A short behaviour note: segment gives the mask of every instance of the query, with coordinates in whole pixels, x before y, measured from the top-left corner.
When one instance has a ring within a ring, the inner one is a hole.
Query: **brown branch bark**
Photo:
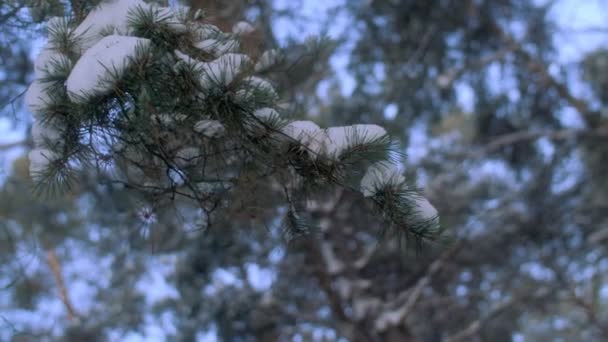
[[[494,152],[503,147],[510,145],[533,141],[542,138],[547,138],[553,140],[564,140],[572,138],[585,137],[608,138],[608,126],[596,129],[566,129],[543,131],[521,131],[500,136],[482,148],[482,150],[477,152],[477,156],[481,156],[490,153]]]
[[[59,291],[59,295],[60,299],[64,306],[67,312],[69,321],[73,321],[77,320],[79,316],[71,301],[70,297],[63,278],[61,264],[55,250],[51,248],[46,250],[46,259],[55,279],[56,285]]]
[[[70,4],[72,9],[72,11],[77,23],[79,23],[83,20],[85,16],[84,7],[81,0],[70,0]]]
[[[576,293],[572,286],[563,276],[559,276],[558,279],[562,284],[565,288],[571,300],[574,304],[580,308],[587,317],[589,323],[596,327],[599,332],[604,339],[608,341],[608,324],[602,321],[598,315],[595,308],[580,296]]]

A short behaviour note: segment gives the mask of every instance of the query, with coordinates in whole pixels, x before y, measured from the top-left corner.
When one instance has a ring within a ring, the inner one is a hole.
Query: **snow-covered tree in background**
[[[213,220],[212,212],[217,208],[229,205],[231,193],[243,185],[244,174],[267,178],[272,187],[284,194],[287,211],[284,225],[288,232],[301,232],[309,226],[302,208],[305,201],[330,185],[360,191],[386,221],[387,229],[398,234],[426,240],[435,240],[441,234],[436,209],[402,176],[401,153],[382,127],[375,125],[358,125],[322,128],[312,121],[289,120],[290,106],[281,101],[272,83],[262,76],[270,72],[280,72],[282,60],[280,51],[270,50],[258,56],[249,56],[240,50],[241,43],[252,29],[248,23],[238,23],[229,34],[205,22],[205,15],[185,7],[162,7],[139,0],[103,1],[79,22],[68,18],[53,18],[48,23],[48,42],[35,61],[35,79],[26,94],[26,102],[35,119],[32,131],[35,148],[29,154],[31,174],[41,190],[70,188],[76,173],[95,172],[107,179],[107,186],[126,187],[156,203],[164,203],[177,197],[191,201],[202,210],[201,215],[208,226]],[[310,40],[311,49],[323,42]]]

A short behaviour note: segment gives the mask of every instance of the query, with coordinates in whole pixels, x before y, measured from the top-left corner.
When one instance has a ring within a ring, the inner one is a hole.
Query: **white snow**
[[[79,102],[91,95],[102,95],[111,91],[113,86],[112,75],[122,77],[125,71],[132,62],[136,52],[139,47],[146,47],[150,44],[150,40],[143,38],[128,37],[115,35],[111,35],[102,39],[84,53],[75,65],[66,82],[69,98],[75,102]]]
[[[187,32],[188,28],[184,20],[189,10],[189,7],[183,6],[177,6],[175,7],[159,7],[156,9],[158,17],[168,26],[171,31],[178,34]]]
[[[405,179],[401,172],[400,168],[396,165],[387,161],[383,161],[381,162],[377,162],[369,166],[364,176],[361,181],[360,188],[361,191],[365,197],[374,196],[381,187],[388,186],[397,186],[402,185],[405,181]]]
[[[222,33],[222,31],[217,27],[213,25],[209,24],[202,24],[196,28],[195,31],[197,37],[198,37],[199,41],[203,41],[212,38],[216,37]]]
[[[407,306],[403,304],[403,306],[394,310],[390,311],[383,312],[376,320],[374,325],[376,329],[381,332],[385,331],[388,327],[394,326],[400,323],[403,319],[407,312],[406,313]]]
[[[338,158],[344,151],[355,143],[361,144],[370,142],[386,135],[387,134],[385,129],[377,125],[373,125],[357,124],[358,125],[347,126],[331,127],[326,129],[327,137],[326,141],[324,143],[324,151],[329,158]]]
[[[435,207],[424,197],[419,196],[415,198],[415,210],[419,218],[425,221],[433,219],[437,217],[438,213]]]
[[[139,7],[146,9],[150,6],[140,0],[111,0],[103,3],[90,12],[78,27],[74,31],[75,35],[81,40],[80,45],[83,50],[87,50],[98,42],[103,38],[102,33],[112,27],[116,33],[128,35],[128,19],[131,12]]]
[[[270,49],[272,50],[265,51],[259,58],[256,64],[255,65],[255,71],[258,72],[263,71],[273,66],[278,63],[279,58],[279,52],[274,49]]]
[[[244,35],[252,33],[256,29],[249,23],[244,21],[240,21],[233,26],[232,31],[233,33],[241,35]]]
[[[193,44],[193,46],[207,53],[215,55],[221,55],[233,52],[235,52],[239,49],[240,45],[238,41],[233,39],[224,39],[220,40],[212,39],[206,39]]]
[[[48,149],[37,148],[32,150],[28,153],[28,157],[30,162],[29,169],[31,177],[35,180],[39,180],[41,173],[45,171],[51,161],[55,160],[56,154]]]
[[[345,266],[342,261],[338,259],[333,250],[332,246],[328,243],[323,243],[321,246],[321,252],[327,268],[327,272],[332,275],[336,275],[344,270]]]
[[[372,141],[380,138],[387,135],[386,130],[382,127],[377,125],[371,124],[358,124],[352,126],[357,133],[360,139],[362,139],[366,142]]]
[[[275,121],[280,120],[280,115],[274,108],[264,107],[266,108],[261,108],[254,111],[253,116],[258,119],[256,121],[255,119],[247,121],[250,129],[254,132],[260,133],[265,132],[267,127],[263,124],[265,123],[267,124],[277,122]]]
[[[57,128],[47,124],[43,124],[37,120],[34,120],[31,131],[32,138],[36,146],[40,146],[44,144],[46,140],[55,141],[59,140],[61,137],[60,131]]]
[[[185,19],[187,14],[190,9],[185,6],[177,6],[173,7],[159,7],[157,10],[160,17],[169,27],[174,33],[183,33],[188,32],[188,27],[185,23]]]
[[[254,111],[254,116],[255,116],[261,120],[265,121],[269,121],[274,120],[280,117],[280,115],[275,109],[266,107],[264,108],[258,109]]]
[[[282,128],[282,133],[299,142],[307,148],[312,157],[315,157],[321,151],[324,133],[324,132],[318,125],[311,121],[294,121]]]
[[[68,57],[64,54],[54,50],[50,44],[47,44],[41,51],[35,60],[34,67],[35,77],[38,78],[44,77],[48,75],[54,74],[57,70],[57,66],[64,65],[69,65],[70,61]]]
[[[215,120],[202,120],[197,122],[194,126],[194,130],[199,133],[207,137],[211,138],[223,136],[225,132],[225,128],[219,121]]]
[[[207,63],[203,63],[203,75],[201,81],[201,85],[205,88],[212,87],[216,85],[229,85],[238,75],[242,73],[251,62],[250,58],[246,55],[229,53],[221,56],[212,62]]]
[[[43,114],[46,106],[52,102],[47,90],[48,85],[42,83],[38,80],[34,80],[28,89],[25,94],[25,103],[29,111],[34,114]]]
[[[193,58],[179,50],[174,50],[174,53],[177,58],[182,61],[190,65],[197,66],[195,65],[199,65],[201,68],[203,63]]]
[[[326,135],[325,139],[323,143],[323,148],[326,155],[331,158],[337,158],[341,154],[344,149],[346,149],[353,133],[351,126],[341,126],[339,127],[331,127],[326,129]]]
[[[264,92],[268,97],[274,98],[278,98],[278,95],[271,83],[265,79],[258,77],[254,76],[250,76],[243,80],[243,85],[248,88],[252,91]]]
[[[69,28],[69,20],[64,17],[56,16],[48,19],[46,23],[48,32],[58,30],[60,30],[64,28]]]

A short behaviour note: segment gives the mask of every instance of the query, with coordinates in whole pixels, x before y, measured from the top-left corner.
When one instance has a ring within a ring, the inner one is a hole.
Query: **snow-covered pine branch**
[[[49,21],[49,40],[35,62],[36,78],[26,93],[26,102],[35,119],[33,134],[36,147],[30,154],[30,169],[33,178],[43,186],[50,185],[74,172],[94,169],[111,177],[114,183],[127,185],[140,193],[172,197],[177,195],[193,200],[204,210],[215,207],[234,186],[243,170],[253,170],[282,184],[290,210],[285,221],[299,232],[307,224],[296,211],[295,201],[301,200],[323,186],[336,185],[359,191],[379,209],[391,228],[420,238],[435,239],[440,232],[436,211],[429,202],[407,185],[399,167],[398,149],[382,127],[375,125],[359,125],[323,128],[311,121],[290,121],[278,102],[280,98],[272,83],[259,75],[280,61],[280,53],[272,49],[256,59],[240,52],[240,40],[254,29],[250,24],[238,23],[230,34],[200,20],[200,13],[193,13],[184,7],[161,7],[138,0],[104,1],[75,26],[62,17]]]

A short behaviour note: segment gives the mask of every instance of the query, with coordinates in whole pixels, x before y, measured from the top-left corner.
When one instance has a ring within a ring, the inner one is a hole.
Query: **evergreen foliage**
[[[368,167],[377,162],[396,164],[403,161],[399,149],[382,128],[374,125],[359,125],[322,129],[312,122],[291,121],[280,105],[277,90],[257,72],[270,69],[278,59],[275,51],[266,51],[257,61],[240,52],[242,33],[239,26],[236,33],[226,33],[207,23],[202,15],[185,7],[160,7],[137,0],[103,2],[91,10],[81,23],[60,18],[49,21],[48,42],[37,59],[37,76],[27,95],[29,109],[36,115],[35,148],[30,154],[31,172],[42,190],[69,188],[76,172],[95,172],[110,176],[112,186],[121,185],[145,194],[155,201],[181,196],[194,201],[208,217],[222,202],[226,191],[236,186],[235,181],[244,170],[275,180],[283,188],[290,207],[285,221],[297,232],[308,231],[295,208],[301,206],[291,201],[304,201],[324,186],[339,186],[359,191],[359,182]],[[412,217],[416,216],[411,204],[419,194],[398,187],[383,188],[374,199],[390,226],[407,235],[430,241],[436,239],[440,231],[436,215],[412,224]],[[383,185],[390,180],[377,177],[374,181]],[[218,187],[208,187],[209,183],[222,184]]]

